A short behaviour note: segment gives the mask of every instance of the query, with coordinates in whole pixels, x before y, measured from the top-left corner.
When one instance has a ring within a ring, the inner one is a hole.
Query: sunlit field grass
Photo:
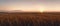
[[[56,14],[52,13],[37,13],[33,12],[35,13],[0,13],[0,26],[60,26],[60,13],[54,13]]]

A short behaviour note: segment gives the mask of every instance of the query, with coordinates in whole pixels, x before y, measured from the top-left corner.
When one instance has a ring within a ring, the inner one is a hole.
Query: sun
[[[42,14],[43,11],[44,13],[45,7],[40,7],[39,10]]]
[[[40,9],[40,12],[44,12],[44,9]]]

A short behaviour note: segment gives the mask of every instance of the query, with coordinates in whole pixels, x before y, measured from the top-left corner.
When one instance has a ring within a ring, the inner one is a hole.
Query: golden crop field
[[[60,13],[54,13],[56,14],[52,13],[0,13],[0,26],[60,26]]]

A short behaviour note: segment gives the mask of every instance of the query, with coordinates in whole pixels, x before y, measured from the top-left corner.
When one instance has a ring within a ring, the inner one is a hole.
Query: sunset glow
[[[39,12],[37,11],[42,12],[60,12],[60,3],[58,2],[52,1],[54,2],[44,1],[41,2],[37,0],[37,1],[32,0],[34,1],[25,1],[23,0],[22,2],[18,1],[11,1],[13,2],[9,1],[7,2],[5,1],[4,3],[4,1],[0,3],[0,10],[4,10],[2,11],[9,10],[7,11],[16,10],[20,10],[28,12],[33,12],[31,11],[36,12],[34,11]]]
[[[44,12],[44,9],[40,9],[40,12]]]

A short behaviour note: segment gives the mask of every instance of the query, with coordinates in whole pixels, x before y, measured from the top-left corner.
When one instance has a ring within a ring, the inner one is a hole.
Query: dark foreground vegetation
[[[51,14],[47,13],[49,14],[43,13],[0,13],[0,26],[60,26],[60,14],[57,15],[57,13],[55,14]]]

